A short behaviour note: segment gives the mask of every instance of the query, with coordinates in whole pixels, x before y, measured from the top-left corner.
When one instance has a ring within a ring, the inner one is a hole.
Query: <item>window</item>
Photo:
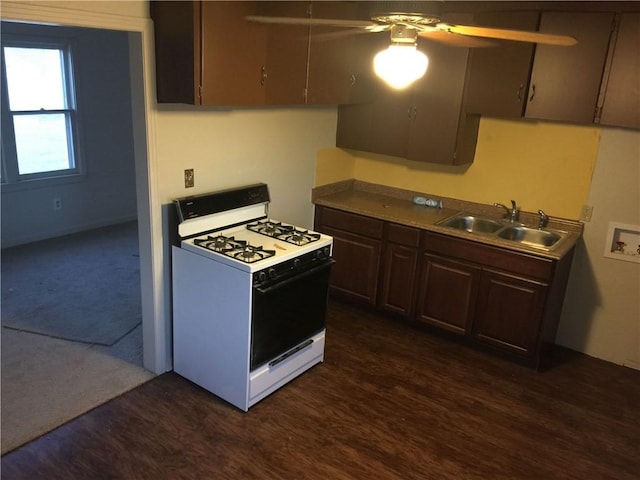
[[[71,48],[69,43],[63,42],[58,38],[48,41],[41,39],[35,40],[3,35],[2,42],[2,101],[2,129],[2,183],[16,183],[22,180],[40,179],[70,175],[79,173],[77,151],[76,105],[71,64]]]

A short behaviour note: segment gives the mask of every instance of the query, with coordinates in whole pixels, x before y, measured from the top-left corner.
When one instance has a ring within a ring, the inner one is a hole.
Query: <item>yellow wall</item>
[[[568,125],[543,122],[513,121],[483,118],[480,125],[474,163],[469,166],[453,167],[414,162],[394,157],[335,149],[326,149],[319,152],[316,167],[316,186],[323,185],[350,178],[415,191],[487,204],[496,202],[507,203],[514,198],[522,210],[535,212],[540,209],[555,217],[578,219],[583,206],[587,201],[600,138],[600,128]]]

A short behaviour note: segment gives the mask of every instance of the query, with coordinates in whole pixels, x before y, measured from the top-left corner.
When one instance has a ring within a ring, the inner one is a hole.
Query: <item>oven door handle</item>
[[[288,285],[301,279],[317,273],[323,270],[331,267],[336,261],[330,258],[329,260],[318,266],[303,272],[280,282],[278,282],[268,287],[263,288],[261,287],[255,287],[255,290],[262,294],[267,294],[285,287]]]

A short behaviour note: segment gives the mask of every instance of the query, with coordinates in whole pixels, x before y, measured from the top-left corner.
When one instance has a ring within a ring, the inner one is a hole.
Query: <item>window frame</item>
[[[73,59],[74,55],[74,41],[71,37],[53,36],[38,36],[9,33],[2,33],[2,40],[0,45],[1,67],[1,75],[0,82],[2,86],[0,93],[1,115],[6,120],[2,121],[0,143],[0,183],[4,189],[12,189],[18,186],[39,185],[61,182],[78,181],[85,175],[80,136],[80,117],[78,103],[78,88],[75,80]],[[67,136],[67,144],[70,156],[73,162],[73,168],[50,171],[19,174],[19,172],[14,124],[14,117],[18,115],[30,115],[39,111],[33,110],[11,110],[9,100],[4,47],[52,49],[61,51],[63,62],[62,68],[64,95],[67,108],[55,110],[47,110],[46,113],[57,114],[63,113],[65,117]]]

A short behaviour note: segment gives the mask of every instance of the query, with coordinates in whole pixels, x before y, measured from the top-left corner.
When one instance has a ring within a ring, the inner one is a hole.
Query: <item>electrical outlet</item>
[[[584,222],[589,222],[591,219],[593,211],[593,206],[587,205],[583,205],[582,210],[581,208],[580,220]]]
[[[184,172],[184,176],[185,188],[189,188],[194,187],[194,169],[185,169]]]
[[[54,211],[57,211],[62,209],[62,203],[60,198],[54,198],[53,201],[53,207]]]

